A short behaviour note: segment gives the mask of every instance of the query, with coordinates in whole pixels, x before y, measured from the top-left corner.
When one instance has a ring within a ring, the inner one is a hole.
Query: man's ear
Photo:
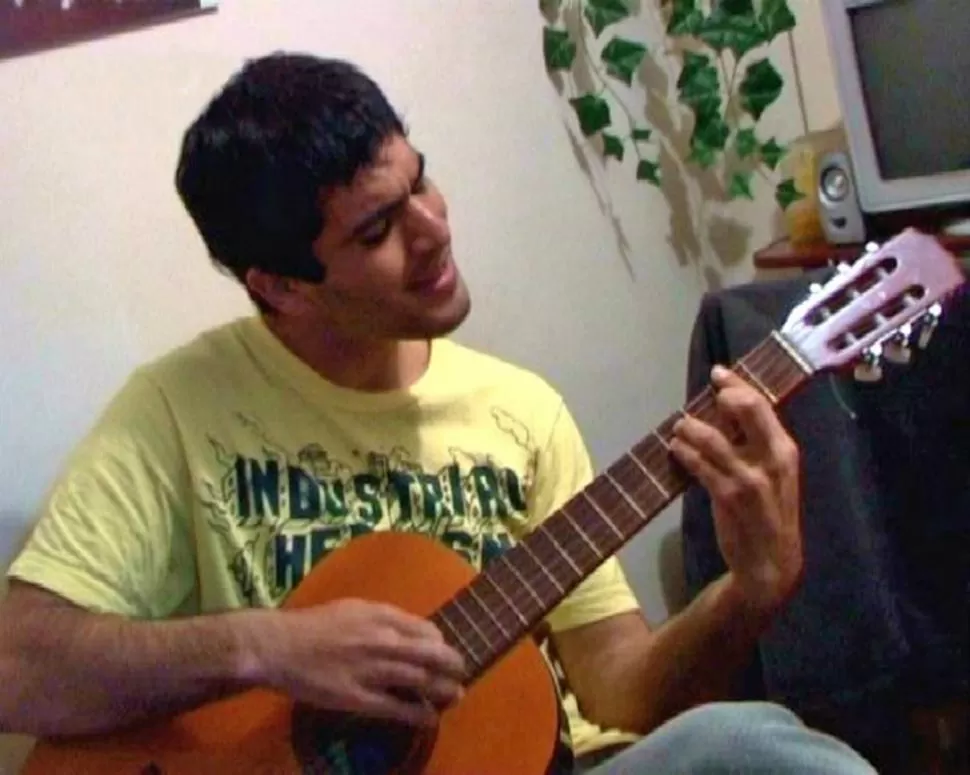
[[[245,275],[245,283],[251,294],[259,298],[276,311],[285,314],[292,314],[297,313],[305,308],[309,302],[305,289],[305,284],[295,279],[283,277],[255,268],[250,268]]]

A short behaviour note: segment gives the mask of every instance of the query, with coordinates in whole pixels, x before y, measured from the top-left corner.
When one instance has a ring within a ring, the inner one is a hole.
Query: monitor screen
[[[859,3],[847,12],[879,171],[884,180],[904,179],[970,169],[970,3],[965,0],[881,0],[881,2]]]

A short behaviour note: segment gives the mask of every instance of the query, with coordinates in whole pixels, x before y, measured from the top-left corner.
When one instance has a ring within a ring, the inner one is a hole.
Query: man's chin
[[[415,336],[408,338],[437,338],[450,335],[464,323],[471,311],[471,301],[467,290],[462,283],[447,301],[426,312],[416,323],[420,331],[415,331]]]

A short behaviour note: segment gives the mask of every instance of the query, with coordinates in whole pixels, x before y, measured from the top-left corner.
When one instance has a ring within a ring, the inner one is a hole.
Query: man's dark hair
[[[324,227],[319,195],[324,188],[349,184],[357,172],[373,163],[380,148],[389,136],[406,133],[401,121],[376,83],[351,63],[299,54],[276,53],[247,62],[212,100],[184,134],[176,176],[176,187],[213,260],[244,282],[246,273],[252,267],[284,277],[314,282],[323,281],[323,268],[312,252],[312,244]],[[260,309],[267,310],[264,300],[253,298]]]

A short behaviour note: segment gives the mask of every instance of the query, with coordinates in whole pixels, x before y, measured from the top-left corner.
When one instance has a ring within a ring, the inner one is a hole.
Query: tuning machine
[[[917,346],[921,349],[925,349],[939,324],[939,321],[942,315],[942,306],[938,303],[934,303],[921,317],[919,322],[920,326],[919,334],[917,338]]]
[[[882,343],[877,343],[866,349],[864,354],[860,363],[857,364],[854,370],[854,376],[857,381],[871,383],[878,382],[883,376],[881,361],[884,355]]]
[[[910,345],[910,341],[913,332],[911,324],[907,323],[902,326],[899,330],[885,341],[883,347],[883,354],[886,360],[893,363],[901,365],[906,365],[911,361],[912,355],[912,351]]]

